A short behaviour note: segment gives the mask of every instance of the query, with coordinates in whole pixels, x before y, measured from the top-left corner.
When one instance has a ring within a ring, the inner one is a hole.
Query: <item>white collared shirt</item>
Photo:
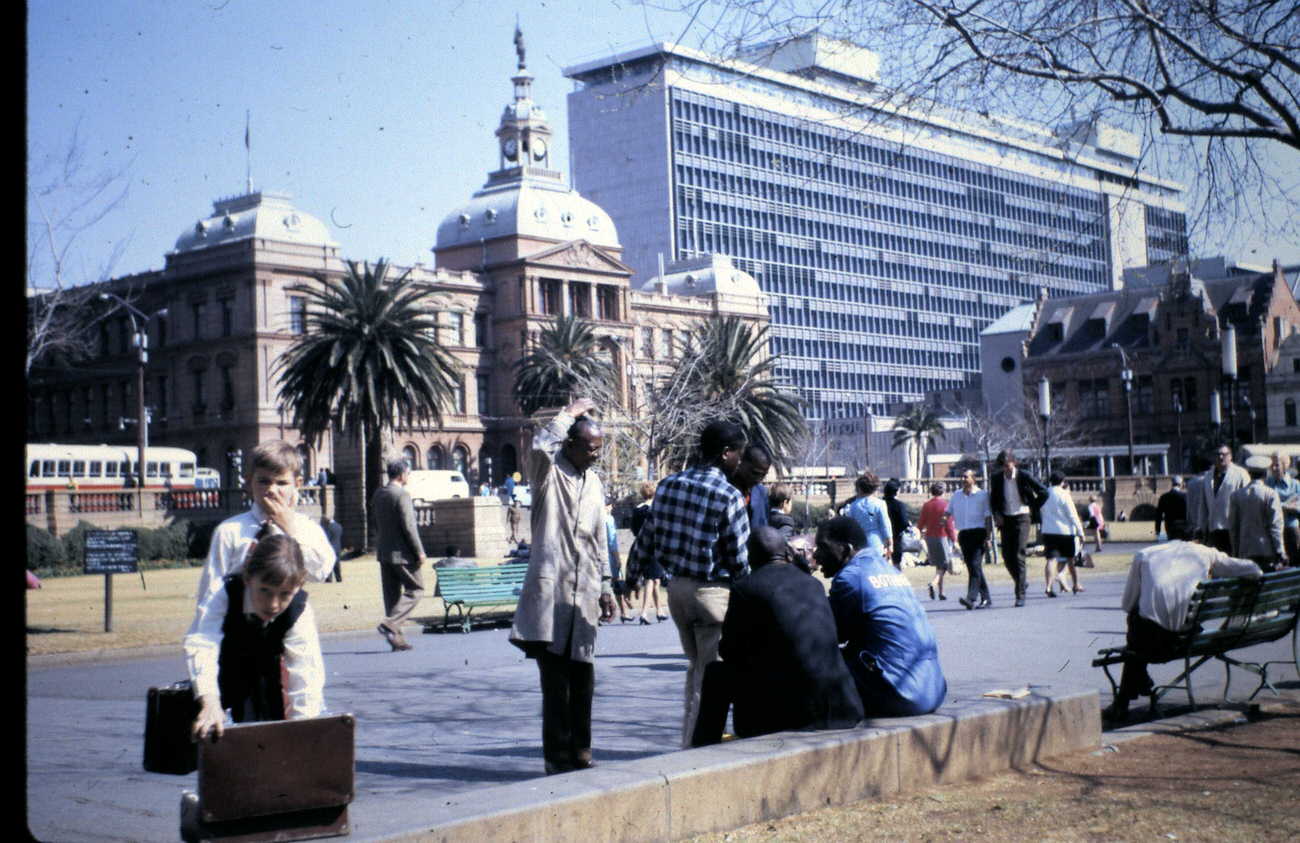
[[[308,600],[302,613],[283,638],[285,675],[286,719],[299,719],[320,716],[324,710],[323,690],[325,674],[313,608]],[[229,606],[229,593],[223,585],[198,607],[197,616],[183,643],[187,666],[196,698],[204,696],[219,696],[219,657],[223,633],[222,629]],[[245,588],[242,607],[245,614],[254,614],[249,593]]]
[[[1004,514],[1008,516],[1016,516],[1029,513],[1029,508],[1021,499],[1016,481],[1018,473],[1018,469],[1014,469],[1010,476],[1003,475],[1003,496]]]
[[[225,578],[242,569],[245,558],[261,526],[269,519],[255,503],[248,511],[223,521],[213,532],[207,558],[201,574],[196,595],[196,602],[201,605],[208,596],[223,589]],[[334,551],[321,526],[313,519],[294,511],[290,534],[300,544],[309,581],[322,582],[331,574],[335,563]],[[273,522],[270,527],[273,533],[283,532]]]
[[[970,494],[960,489],[951,495],[949,503],[949,512],[953,519],[957,530],[986,529],[988,520],[992,516],[989,495],[986,490],[975,488]]]

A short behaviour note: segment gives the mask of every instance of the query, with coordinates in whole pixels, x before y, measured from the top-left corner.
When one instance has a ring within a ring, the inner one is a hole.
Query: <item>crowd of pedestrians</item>
[[[630,521],[634,541],[623,559],[610,500],[596,468],[605,440],[591,401],[580,397],[535,433],[527,464],[532,493],[529,564],[508,639],[539,666],[544,770],[556,773],[590,767],[595,646],[600,623],[640,623],[674,621],[685,660],[681,746],[720,741],[729,710],[737,737],[794,729],[849,728],[865,718],[925,714],[941,705],[947,692],[934,634],[901,565],[912,527],[897,481],[882,482],[868,470],[855,480],[855,496],[817,525],[812,543],[798,533],[788,484],[765,485],[774,456],[733,422],[718,420],[703,426],[692,464],[654,484],[643,483]],[[269,442],[255,449],[246,480],[253,506],[217,528],[200,581],[196,616],[183,644],[200,714],[193,723],[194,738],[219,737],[226,723],[316,716],[324,710],[324,669],[305,583],[338,576],[338,525],[300,516],[292,505],[302,480],[298,452],[285,442]],[[1132,698],[1150,689],[1145,666],[1170,635],[1169,606],[1212,571],[1254,574],[1295,562],[1300,542],[1300,487],[1279,458],[1250,458],[1243,470],[1223,445],[1212,468],[1185,485],[1178,476],[1156,504],[1156,534],[1172,539],[1165,554],[1148,553],[1133,570],[1125,598],[1131,644],[1146,655],[1132,659],[1109,715],[1122,716]],[[1090,495],[1082,518],[1062,472],[1052,472],[1045,486],[1021,467],[1013,451],[1000,453],[986,491],[973,468],[962,471],[960,488],[945,498],[943,483],[931,483],[915,524],[935,572],[926,589],[931,600],[946,600],[945,578],[959,558],[967,571],[966,593],[957,600],[968,611],[993,606],[983,565],[996,531],[1015,606],[1024,606],[1028,584],[1026,552],[1033,522],[1039,525],[1045,596],[1082,592],[1077,570],[1090,530],[1100,551],[1106,530],[1101,503]],[[394,651],[411,649],[400,628],[422,596],[425,558],[405,484],[409,470],[399,459],[387,465],[389,482],[373,495],[385,612],[377,629]],[[518,541],[520,512],[511,505],[511,538]],[[811,574],[830,580],[829,593]]]

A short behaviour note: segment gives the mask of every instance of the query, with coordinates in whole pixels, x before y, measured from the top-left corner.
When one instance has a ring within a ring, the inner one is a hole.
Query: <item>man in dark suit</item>
[[[426,558],[419,536],[411,497],[404,487],[409,475],[409,465],[399,458],[388,463],[386,470],[389,483],[374,492],[371,507],[378,530],[377,549],[386,617],[379,624],[378,631],[389,643],[394,652],[411,649],[401,630],[401,625],[418,604],[424,589],[421,570]]]
[[[1024,606],[1026,586],[1026,572],[1025,553],[1031,518],[1047,499],[1047,491],[1041,483],[1018,467],[1018,462],[1013,451],[1003,450],[997,457],[998,470],[990,479],[990,503],[995,523],[1001,534],[1001,547],[1004,563],[1014,582],[1015,607]]]
[[[734,733],[741,738],[788,730],[851,728],[863,718],[862,703],[838,647],[834,618],[821,583],[790,563],[785,538],[771,526],[755,527],[749,542],[751,574],[735,582],[724,621],[719,653],[723,659],[707,667],[699,718],[691,745],[698,746],[719,742],[729,703],[733,706]]]

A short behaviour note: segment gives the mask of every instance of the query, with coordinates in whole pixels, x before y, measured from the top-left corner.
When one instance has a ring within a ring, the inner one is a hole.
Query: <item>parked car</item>
[[[428,503],[438,500],[466,497],[470,497],[470,488],[463,475],[456,470],[414,470],[409,473],[406,489],[416,504]]]

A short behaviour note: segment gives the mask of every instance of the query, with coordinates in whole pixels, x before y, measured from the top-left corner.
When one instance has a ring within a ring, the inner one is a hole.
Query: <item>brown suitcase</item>
[[[181,775],[193,772],[197,766],[197,749],[190,737],[193,722],[199,711],[199,703],[194,698],[190,681],[186,680],[168,686],[149,688],[147,695],[143,766],[146,771]]]
[[[347,807],[353,798],[355,718],[349,714],[328,717],[229,726],[217,742],[203,741],[198,748],[198,793],[183,793],[181,805],[181,837],[187,841],[292,841],[350,834]]]

